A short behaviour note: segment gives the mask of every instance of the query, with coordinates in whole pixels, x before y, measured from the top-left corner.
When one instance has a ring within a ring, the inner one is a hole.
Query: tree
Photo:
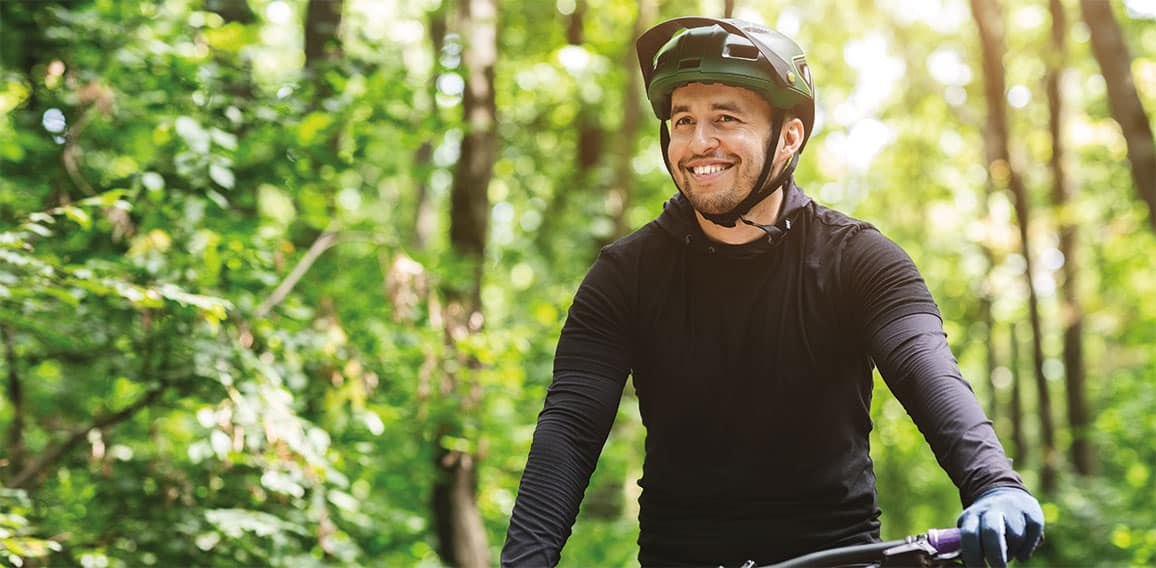
[[[1030,234],[1030,208],[1027,191],[1018,168],[1013,163],[1009,147],[1010,134],[1006,108],[1004,67],[1001,59],[1004,53],[1004,26],[1000,9],[995,0],[971,0],[972,13],[979,31],[984,73],[984,90],[988,113],[985,130],[985,143],[988,173],[997,187],[1007,187],[1012,194],[1023,256],[1025,261],[1024,276],[1027,289],[1029,314],[1032,331],[1033,360],[1039,401],[1039,414],[1043,448],[1041,484],[1045,492],[1055,491],[1058,465],[1055,442],[1055,431],[1047,382],[1043,369],[1042,329],[1037,295],[1034,281]]]
[[[614,228],[613,238],[626,235],[630,230],[627,215],[634,191],[635,177],[633,170],[633,164],[639,132],[644,116],[642,88],[642,80],[634,49],[627,49],[621,64],[626,76],[623,108],[622,112],[623,118],[621,130],[617,138],[613,168],[614,174],[608,197],[611,205]],[[639,0],[631,32],[631,37],[637,38],[651,25],[654,19],[655,6],[651,0]]]
[[[1085,385],[1086,379],[1083,351],[1083,312],[1079,296],[1078,226],[1074,219],[1072,183],[1066,172],[1066,143],[1064,139],[1065,105],[1061,87],[1067,59],[1066,35],[1067,21],[1062,0],[1048,0],[1052,23],[1047,59],[1048,69],[1045,79],[1049,113],[1049,129],[1052,140],[1052,152],[1049,164],[1052,175],[1052,204],[1057,216],[1059,239],[1059,249],[1065,260],[1062,269],[1062,282],[1063,354],[1066,382],[1068,424],[1072,434],[1071,459],[1076,472],[1085,476],[1093,474],[1095,462],[1090,434],[1091,419]]]
[[[1014,451],[1013,456],[1019,467],[1027,466],[1030,454],[1025,432],[1024,404],[1022,394],[1023,373],[1020,352],[1020,342],[1017,323],[1013,322],[1009,326],[1009,347],[1010,357],[1009,364],[1012,376],[1012,385],[1011,418],[1013,430],[1012,437]]]
[[[416,184],[414,213],[412,222],[413,230],[407,232],[412,235],[413,247],[418,250],[424,250],[429,246],[434,228],[435,207],[431,198],[430,177],[433,167],[434,133],[440,133],[440,129],[434,129],[420,145],[414,155],[413,161]],[[440,119],[436,102],[438,89],[437,80],[442,70],[439,62],[443,52],[448,29],[444,6],[431,11],[427,18],[433,58],[426,90],[426,116],[419,122],[430,121],[440,125]]]
[[[329,566],[452,564],[457,522],[487,566],[506,526],[537,410],[550,383],[553,348],[576,286],[597,245],[650,220],[674,190],[658,154],[631,41],[659,17],[706,10],[798,25],[817,77],[822,117],[796,177],[813,199],[874,223],[913,255],[942,311],[954,354],[995,418],[1011,424],[1009,448],[1029,479],[1040,473],[1039,409],[1013,194],[973,125],[982,124],[981,53],[973,23],[910,4],[815,0],[786,7],[726,1],[585,0],[581,3],[510,0],[491,8],[499,59],[489,88],[499,115],[463,89],[475,62],[459,2],[0,0],[0,566]],[[1044,90],[1006,118],[1035,207],[1036,276],[1054,268],[1058,289],[1037,277],[1041,319],[1056,321],[1042,345],[1052,373],[1060,367],[1063,300],[1081,285],[1082,356],[1090,405],[1085,428],[1094,443],[1097,472],[1061,478],[1057,492],[1040,494],[1050,516],[1045,564],[1153,563],[1156,232],[1132,230],[1137,199],[1116,133],[1112,92],[1126,84],[1100,68],[1092,41],[1047,48],[1040,3],[1010,3],[1003,56],[1007,87],[1065,74],[1050,137]],[[954,521],[958,495],[887,388],[872,397],[873,446],[886,539]],[[630,565],[637,552],[636,499],[643,431],[629,388],[562,562],[572,566]],[[1118,41],[1128,39],[1135,92],[1150,110],[1151,20],[1110,1]],[[1056,194],[1048,159],[1058,160],[1069,196],[1054,211],[1054,228],[1041,223],[1048,190]],[[580,112],[602,131],[599,159],[582,159]],[[1079,437],[1078,420],[1058,419],[1054,428],[1065,459]],[[883,148],[868,166],[853,160],[878,142]],[[550,217],[550,203],[570,191],[565,212]]]
[[[339,58],[341,51],[340,45],[337,39],[341,24],[344,0],[309,0],[304,21],[304,45],[306,65],[306,69],[315,70],[323,61],[331,61]]]
[[[464,268],[460,281],[447,290],[448,302],[445,313],[445,334],[447,345],[456,363],[447,373],[451,392],[459,407],[458,412],[464,420],[471,420],[481,400],[480,363],[461,348],[467,339],[481,330],[484,321],[481,288],[485,258],[489,210],[488,189],[497,155],[497,124],[494,77],[497,54],[497,6],[495,0],[462,0],[459,6],[459,25],[464,41],[463,60],[466,76],[462,107],[465,130],[451,193],[450,240],[453,251],[462,260]],[[434,487],[433,511],[439,538],[439,552],[447,563],[468,568],[488,566],[490,562],[486,533],[477,502],[477,468],[482,455],[475,449],[447,447],[442,440],[449,436],[464,436],[464,427],[445,424],[438,426],[439,445],[435,460],[442,473]]]
[[[1081,0],[1080,4],[1084,19],[1089,26],[1093,51],[1103,74],[1107,88],[1109,107],[1114,118],[1121,128],[1126,142],[1128,157],[1131,164],[1131,174],[1140,198],[1148,206],[1150,226],[1156,231],[1156,141],[1146,112],[1137,92],[1132,75],[1132,57],[1113,13],[1113,3],[1100,0]]]

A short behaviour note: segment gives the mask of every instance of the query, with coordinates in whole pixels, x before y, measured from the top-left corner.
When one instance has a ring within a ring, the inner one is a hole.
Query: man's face
[[[668,158],[674,171],[674,178],[695,209],[705,213],[718,214],[729,212],[748,195],[762,170],[771,129],[772,109],[767,101],[750,90],[718,84],[692,83],[672,91],[671,140],[668,149]]]

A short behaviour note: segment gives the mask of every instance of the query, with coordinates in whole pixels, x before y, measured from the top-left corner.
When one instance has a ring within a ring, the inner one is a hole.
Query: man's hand
[[[962,558],[966,566],[983,568],[985,562],[994,568],[1004,568],[1010,559],[1027,560],[1041,540],[1044,526],[1044,516],[1039,503],[1032,495],[1018,488],[1005,487],[993,489],[985,493],[960,515],[957,524],[961,531]]]

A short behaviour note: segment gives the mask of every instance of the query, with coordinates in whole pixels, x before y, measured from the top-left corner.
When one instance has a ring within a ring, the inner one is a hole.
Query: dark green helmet
[[[689,83],[717,83],[749,89],[763,96],[773,108],[791,110],[803,121],[805,129],[803,146],[811,133],[815,116],[814,88],[803,50],[790,38],[766,27],[739,20],[696,17],[684,17],[666,21],[650,29],[638,39],[637,50],[647,94],[656,115],[660,120],[670,119],[671,95],[674,90]]]

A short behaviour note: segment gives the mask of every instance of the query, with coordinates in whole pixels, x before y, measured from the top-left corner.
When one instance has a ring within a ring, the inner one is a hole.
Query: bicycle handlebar
[[[936,554],[941,555],[952,553],[959,552],[961,547],[961,531],[957,528],[951,528],[947,529],[930,529],[926,534],[928,541],[936,550]]]
[[[768,566],[762,568],[792,568],[841,565],[855,563],[886,562],[888,558],[896,557],[907,554],[921,554],[933,559],[952,559],[958,555],[961,544],[960,529],[932,529],[924,534],[906,537],[905,539],[862,545],[843,547],[813,553]]]

